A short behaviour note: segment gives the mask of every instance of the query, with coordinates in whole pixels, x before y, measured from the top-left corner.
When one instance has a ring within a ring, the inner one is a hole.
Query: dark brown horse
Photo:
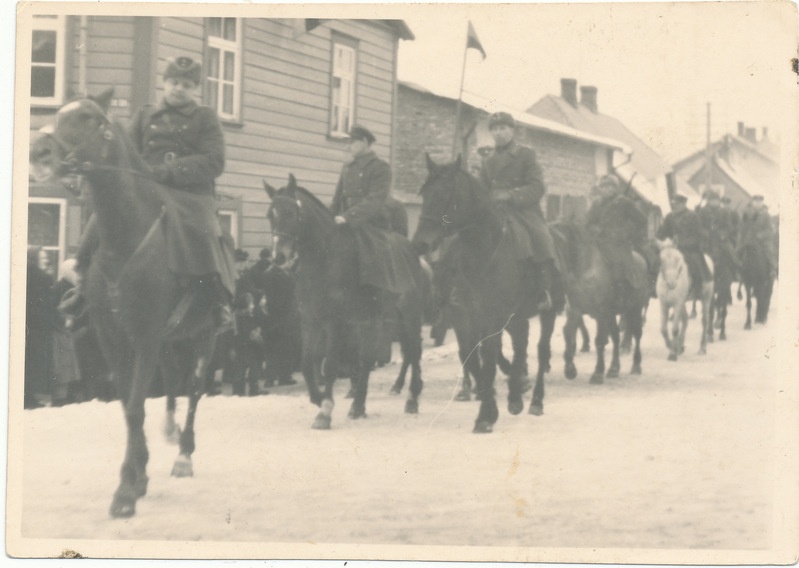
[[[752,326],[752,318],[751,314],[752,298],[756,299],[755,317],[753,321],[757,324],[763,324],[767,322],[773,290],[774,280],[770,273],[766,254],[761,244],[755,242],[743,246],[739,252],[741,263],[741,281],[739,285],[737,294],[738,300],[742,299],[741,286],[746,292],[746,319],[744,329],[749,330]]]
[[[302,370],[312,402],[322,408],[311,427],[318,429],[330,429],[333,408],[333,386],[341,359],[346,357],[352,372],[352,401],[348,416],[354,419],[366,417],[365,405],[369,377],[375,362],[383,325],[389,315],[395,316],[403,355],[403,368],[411,367],[411,379],[405,412],[418,413],[418,399],[423,387],[420,364],[423,305],[420,285],[406,293],[396,294],[381,288],[362,284],[359,279],[356,236],[353,229],[347,225],[337,226],[329,209],[309,191],[297,185],[295,178],[291,174],[287,186],[278,190],[263,182],[272,202],[267,214],[272,229],[274,254],[294,265],[303,339]],[[418,271],[413,278],[425,278],[407,239],[396,233],[393,238],[405,246]],[[324,393],[319,390],[319,383],[324,384]]]
[[[530,316],[540,315],[541,333],[538,348],[538,367],[530,413],[537,415],[543,414],[544,376],[549,367],[551,337],[557,310],[563,307],[563,293],[554,292],[555,309],[536,315],[536,290],[522,261],[517,258],[514,245],[507,237],[502,214],[490,198],[488,190],[473,176],[462,169],[460,157],[453,163],[438,166],[427,156],[429,175],[420,191],[423,201],[419,224],[413,240],[418,252],[425,253],[442,240],[443,235],[456,235],[458,249],[455,258],[456,270],[454,299],[464,320],[455,326],[463,365],[476,380],[480,407],[474,429],[475,433],[490,433],[499,416],[494,386],[503,330],[507,330],[512,339],[513,355],[510,367],[508,403],[509,412],[516,415],[523,410],[524,371],[526,366]]]
[[[183,355],[173,356],[187,349],[191,351],[193,384],[189,394],[189,405],[185,426],[180,436],[180,452],[171,474],[180,477],[193,475],[191,457],[195,448],[194,421],[206,366],[213,349],[214,337],[209,302],[181,303],[186,291],[168,265],[163,225],[167,206],[170,201],[169,190],[149,179],[147,167],[133,148],[125,132],[108,118],[107,112],[113,91],[109,90],[99,97],[71,102],[58,111],[54,129],[31,148],[31,165],[40,177],[81,173],[89,181],[91,202],[96,216],[99,241],[83,286],[92,324],[96,329],[102,352],[115,378],[127,425],[127,445],[120,475],[120,484],[113,497],[110,512],[113,517],[129,517],[135,514],[136,500],[146,494],[148,451],[143,428],[145,414],[144,403],[159,360],[174,410],[174,380],[182,380]],[[182,315],[180,326],[170,317],[179,302],[188,308]]]
[[[620,369],[620,338],[618,316],[623,316],[626,328],[634,341],[632,374],[641,374],[641,361],[640,340],[642,332],[644,310],[650,297],[646,263],[641,256],[635,253],[639,287],[628,291],[618,289],[614,286],[610,271],[598,248],[584,227],[574,221],[560,221],[550,225],[556,246],[565,266],[564,277],[568,301],[567,320],[564,329],[566,348],[564,353],[566,378],[573,379],[578,375],[573,359],[576,349],[576,334],[582,315],[589,315],[598,323],[595,340],[596,354],[596,366],[589,382],[601,385],[605,376],[604,350],[610,337],[613,343],[612,359],[607,371],[607,377],[618,377]]]

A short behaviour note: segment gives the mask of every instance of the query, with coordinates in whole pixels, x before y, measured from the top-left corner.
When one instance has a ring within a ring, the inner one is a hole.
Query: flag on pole
[[[473,48],[479,51],[482,55],[483,59],[487,58],[486,57],[486,53],[481,43],[471,22],[469,20],[468,25],[467,42],[466,49]]]

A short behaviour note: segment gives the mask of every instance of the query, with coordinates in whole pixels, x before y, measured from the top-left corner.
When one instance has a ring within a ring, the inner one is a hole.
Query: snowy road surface
[[[773,529],[775,457],[774,411],[778,370],[773,352],[775,323],[743,332],[743,307],[738,303],[730,309],[728,341],[710,344],[707,356],[698,356],[698,323],[690,322],[685,356],[671,363],[658,331],[658,306],[652,301],[643,341],[643,376],[628,376],[631,358],[623,355],[621,377],[596,386],[588,383],[595,354],[577,354],[578,378],[572,382],[563,377],[561,319],[553,341],[553,368],[548,377],[544,417],[507,414],[505,378],[498,381],[500,418],[492,435],[471,434],[478,403],[453,402],[459,369],[453,335],[438,349],[425,339],[423,369],[425,384],[418,416],[403,415],[404,398],[388,394],[398,367],[395,363],[372,373],[366,420],[347,420],[346,381],[338,381],[332,431],[313,431],[310,426],[317,409],[309,403],[303,386],[275,388],[269,396],[204,398],[199,406],[193,479],[175,479],[168,476],[178,449],[161,436],[165,399],[148,400],[146,429],[150,451],[148,495],[139,501],[134,519],[110,520],[108,510],[124,451],[124,421],[119,404],[98,402],[28,411],[22,414],[23,454],[20,533],[25,538],[167,541],[198,541],[578,548],[768,549]],[[538,323],[533,319],[531,346],[537,341]]]

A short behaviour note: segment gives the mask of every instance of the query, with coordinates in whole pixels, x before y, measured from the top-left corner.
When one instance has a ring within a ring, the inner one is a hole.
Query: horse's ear
[[[297,183],[296,179],[294,175],[290,173],[289,176],[288,182],[287,189],[293,191],[297,189]]]
[[[268,195],[269,195],[270,199],[274,198],[277,191],[274,187],[269,184],[265,179],[261,179],[265,190]]]
[[[110,107],[111,101],[113,97],[114,93],[114,87],[110,87],[98,95],[90,96],[88,98],[98,104],[105,113],[107,113]]]
[[[429,173],[431,173],[435,170],[436,166],[435,164],[428,153],[426,151],[425,155],[427,168]]]

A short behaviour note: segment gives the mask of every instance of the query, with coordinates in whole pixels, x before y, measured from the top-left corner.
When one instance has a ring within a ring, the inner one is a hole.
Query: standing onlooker
[[[25,334],[26,339],[25,350],[24,404],[25,409],[38,408],[44,405],[38,400],[37,394],[49,392],[49,385],[52,374],[52,335],[55,317],[52,299],[52,290],[53,280],[39,267],[41,247],[29,246],[27,257],[26,316]]]
[[[259,323],[255,313],[255,305],[252,293],[246,292],[238,297],[235,315],[236,319],[236,332],[234,340],[235,368],[233,383],[233,395],[245,396],[245,380],[249,387],[248,396],[256,396],[260,394],[269,394],[260,390],[259,384],[262,374],[263,359],[262,355],[263,345]]]
[[[80,402],[86,400],[85,389],[81,389],[81,379],[72,337],[69,331],[72,327],[71,316],[66,316],[58,313],[55,309],[59,300],[67,291],[75,286],[78,278],[74,268],[77,260],[73,258],[60,263],[58,274],[58,281],[54,284],[52,297],[54,318],[53,335],[53,358],[54,382],[52,390],[52,406],[59,406],[73,402]]]
[[[295,282],[292,276],[276,265],[274,265],[263,274],[264,294],[259,304],[258,317],[263,340],[263,352],[266,365],[266,381],[267,387],[277,381],[278,385],[292,385],[296,383],[291,374],[299,367],[301,356],[301,333],[299,312],[295,292]]]

